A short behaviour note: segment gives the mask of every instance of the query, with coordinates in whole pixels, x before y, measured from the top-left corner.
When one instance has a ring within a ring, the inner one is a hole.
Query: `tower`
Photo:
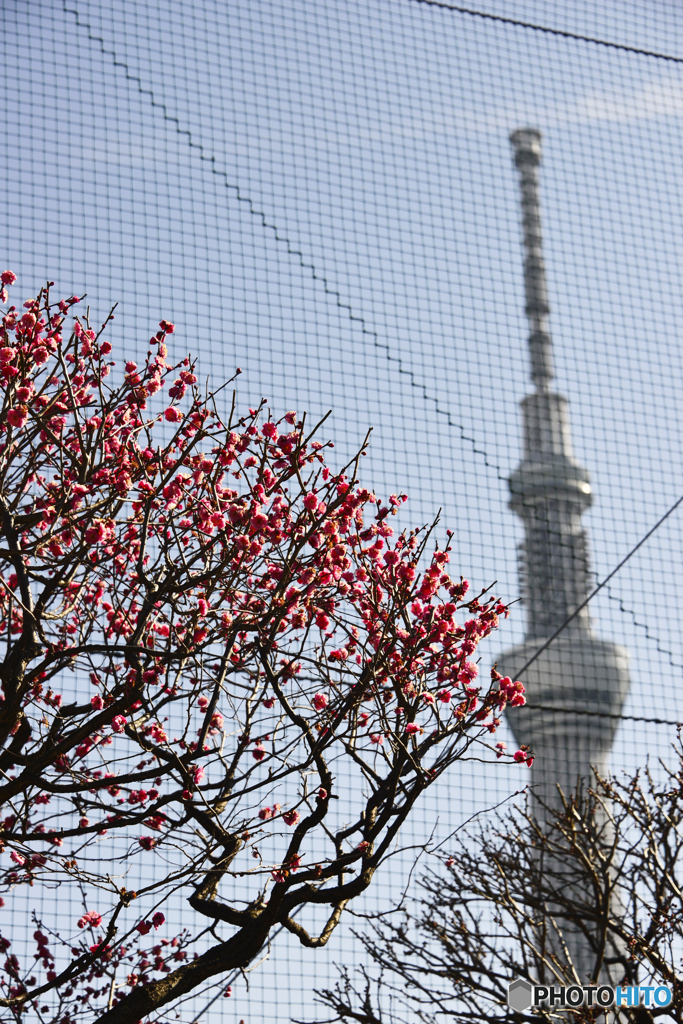
[[[551,389],[554,374],[551,337],[548,324],[549,307],[542,251],[538,173],[541,157],[541,133],[526,127],[513,132],[510,137],[521,184],[526,312],[530,327],[531,376],[536,389],[522,400],[523,459],[509,480],[511,507],[523,520],[525,536],[520,552],[521,590],[526,612],[526,640],[498,658],[498,670],[514,678],[535,652],[561,626],[586,597],[590,589],[588,537],[580,518],[593,501],[588,472],[573,455],[567,398]],[[585,607],[526,671],[523,679],[529,702],[546,706],[549,710],[524,708],[508,717],[517,742],[530,744],[537,757],[534,767],[534,791],[546,805],[558,800],[557,783],[567,795],[575,788],[578,777],[589,778],[591,766],[604,770],[616,728],[616,719],[604,715],[620,713],[629,687],[627,650],[596,637]],[[595,712],[595,716],[570,714],[572,709]]]
[[[525,536],[520,552],[521,587],[526,613],[526,640],[498,658],[498,671],[513,678],[584,601],[590,590],[588,537],[580,519],[593,500],[588,474],[573,454],[567,398],[552,390],[553,372],[552,341],[548,325],[549,307],[542,251],[538,175],[541,158],[541,134],[527,127],[510,134],[521,186],[525,284],[532,380],[536,390],[522,400],[523,436],[523,461],[509,479],[510,506],[523,520]],[[526,671],[523,678],[530,705],[507,717],[518,744],[530,744],[536,756],[533,784],[537,816],[559,800],[558,784],[569,797],[580,778],[589,779],[592,767],[604,772],[618,720],[605,715],[620,713],[629,687],[627,650],[595,636],[587,608],[583,609]],[[594,971],[596,945],[579,926],[562,920],[562,949],[566,948],[583,983]],[[551,864],[551,875],[571,887],[563,864]],[[614,947],[607,950],[612,955],[624,952]],[[558,910],[550,901],[549,909],[554,916]],[[571,714],[573,709],[594,714]]]

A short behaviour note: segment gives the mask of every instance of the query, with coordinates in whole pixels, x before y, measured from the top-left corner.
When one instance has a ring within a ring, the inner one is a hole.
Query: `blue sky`
[[[9,54],[1,85],[6,140],[2,155],[6,264],[18,273],[20,295],[33,294],[48,276],[63,292],[84,292],[100,314],[119,301],[115,330],[129,358],[140,352],[161,316],[175,321],[177,351],[192,350],[215,384],[241,365],[240,397],[246,406],[264,394],[279,412],[295,407],[314,415],[333,410],[329,431],[343,457],[374,428],[365,477],[380,491],[410,494],[406,522],[426,522],[439,508],[456,537],[455,569],[513,600],[518,594],[516,549],[521,529],[507,506],[507,477],[519,461],[519,400],[529,391],[517,183],[508,142],[509,130],[530,124],[543,130],[542,204],[558,388],[570,398],[576,453],[591,472],[596,501],[586,518],[597,577],[603,577],[682,492],[681,235],[683,66],[430,7],[408,0],[232,0],[228,2],[6,2],[2,13]],[[678,583],[682,571],[680,517],[673,517],[620,575],[592,612],[600,635],[625,644],[633,654],[629,713],[683,718]],[[658,52],[683,54],[683,13],[676,3],[596,3],[500,0],[477,9]],[[277,1019],[285,1021],[311,983],[312,957],[291,946],[277,954],[235,1012],[220,1005],[226,1019],[274,1020],[268,977],[282,989]],[[518,786],[518,774],[468,765],[421,814],[418,830],[439,816],[444,830]],[[665,752],[673,730],[627,725],[618,734],[613,758],[616,769]],[[490,654],[522,638],[523,614],[518,610]],[[341,938],[315,961],[321,978],[347,941]]]

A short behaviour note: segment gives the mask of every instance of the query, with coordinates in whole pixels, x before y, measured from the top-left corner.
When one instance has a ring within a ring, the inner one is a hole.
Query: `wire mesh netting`
[[[438,534],[454,529],[453,569],[511,601],[519,596],[518,547],[524,536],[522,521],[509,508],[508,479],[523,458],[520,401],[532,392],[519,190],[508,134],[520,126],[543,133],[540,196],[557,391],[568,397],[574,452],[590,475],[594,499],[580,520],[587,533],[590,583],[602,581],[683,492],[680,397],[683,386],[680,168],[683,162],[683,13],[674,3],[562,4],[534,0],[480,4],[477,13],[409,0],[237,0],[233,2],[7,2],[2,10],[6,58],[2,78],[5,263],[18,274],[17,293],[32,296],[49,277],[60,294],[85,294],[99,317],[118,302],[115,331],[130,359],[140,354],[162,316],[176,323],[175,356],[191,350],[215,385],[242,367],[237,399],[246,407],[265,396],[278,414],[295,407],[315,418],[327,412],[340,463],[373,431],[363,476],[380,493],[407,492],[405,523],[426,523],[442,510]],[[673,513],[589,604],[595,635],[628,650],[630,683],[608,762],[615,772],[666,756],[682,714],[683,645],[678,621],[682,512]],[[180,1018],[270,1021],[313,1016],[313,991],[335,975],[334,962],[355,963],[360,949],[344,923],[324,950],[306,951],[290,937],[275,939],[269,961],[234,982],[231,1000],[220,999],[201,1017],[213,991],[180,1007]],[[423,803],[403,840],[407,847],[434,828],[439,837],[528,784],[528,768],[463,762]],[[528,635],[523,608],[517,608],[485,652],[481,672]],[[403,884],[411,858],[409,849],[379,879],[365,907],[386,907]],[[17,939],[31,931],[31,896],[3,909]],[[46,892],[41,914],[78,917],[59,892]],[[178,902],[176,925],[190,912]]]

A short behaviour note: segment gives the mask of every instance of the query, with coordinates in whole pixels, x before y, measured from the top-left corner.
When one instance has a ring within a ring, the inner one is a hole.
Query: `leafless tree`
[[[681,854],[683,843],[683,749],[679,738],[674,748],[673,768],[660,763],[656,775],[647,766],[631,777],[612,779],[597,776],[570,795],[561,794],[556,807],[545,807],[540,821],[531,800],[524,809],[512,809],[499,821],[479,824],[440,865],[421,877],[417,899],[410,905],[372,919],[369,931],[358,933],[373,966],[354,973],[343,967],[336,987],[317,992],[319,1001],[333,1013],[325,1021],[365,1024],[434,1024],[438,1021],[469,1022],[593,1021],[605,1016],[602,1008],[511,1010],[507,1005],[507,986],[516,977],[556,987],[583,984],[571,959],[569,936],[580,932],[593,954],[593,980],[608,972],[617,985],[669,986],[674,998],[667,1007],[612,1007],[610,1020],[644,1023],[658,1019],[683,1021]]]

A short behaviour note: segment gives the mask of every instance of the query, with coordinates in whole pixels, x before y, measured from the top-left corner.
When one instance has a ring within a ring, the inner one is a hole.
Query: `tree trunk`
[[[271,925],[257,921],[240,930],[228,940],[210,949],[195,960],[182,966],[167,976],[144,987],[134,989],[130,994],[98,1018],[96,1024],[137,1024],[150,1014],[175,999],[191,991],[210,977],[241,967],[245,967],[252,961],[264,944]]]

